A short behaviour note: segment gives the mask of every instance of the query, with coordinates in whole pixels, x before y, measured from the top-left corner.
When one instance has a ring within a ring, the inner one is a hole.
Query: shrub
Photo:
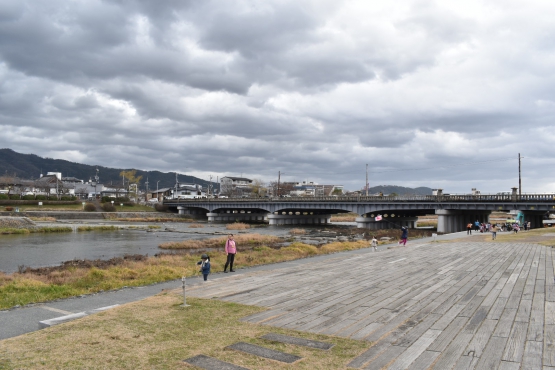
[[[5,210],[8,211],[13,211],[14,208],[12,207],[5,207]]]
[[[91,203],[86,203],[84,207],[84,210],[87,212],[92,212],[96,211],[96,207],[95,204]]]
[[[102,205],[102,209],[106,212],[114,212],[116,211],[116,207],[112,204],[109,202],[107,202]]]
[[[21,196],[18,194],[10,194],[9,197],[10,200],[16,200],[21,199]]]
[[[5,200],[9,199],[9,196],[6,194],[0,194],[0,200]]]
[[[24,200],[35,200],[35,196],[33,195],[26,195],[21,198]]]
[[[130,202],[130,199],[127,197],[117,197],[116,200],[119,203]]]
[[[54,201],[58,200],[58,197],[54,195],[50,195],[49,197],[48,195],[48,200],[50,200]]]
[[[62,196],[60,199],[60,200],[65,201],[72,201],[76,200],[76,197],[74,196]]]
[[[36,198],[34,199],[39,200],[47,200],[48,197],[44,195],[36,195]]]
[[[161,212],[167,212],[169,208],[167,205],[157,203],[154,207],[156,211]]]

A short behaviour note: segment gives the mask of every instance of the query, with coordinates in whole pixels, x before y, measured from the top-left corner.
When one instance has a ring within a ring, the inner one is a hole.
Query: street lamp
[[[156,192],[158,202],[159,200],[158,185],[158,184],[160,180],[159,180],[156,182],[157,185]]]
[[[96,169],[96,173],[95,178],[94,176],[95,182],[93,184],[95,187],[95,201],[97,198],[97,186],[99,178],[98,173],[99,171],[97,167]]]

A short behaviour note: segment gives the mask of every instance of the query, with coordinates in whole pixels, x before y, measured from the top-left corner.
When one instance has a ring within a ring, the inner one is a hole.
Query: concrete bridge
[[[375,229],[403,226],[414,227],[419,215],[438,214],[438,233],[449,233],[465,230],[467,223],[488,222],[491,211],[520,211],[524,213],[526,221],[530,221],[532,228],[542,227],[543,216],[546,212],[555,211],[555,194],[528,194],[518,195],[514,190],[512,194],[494,195],[466,195],[404,196],[312,197],[270,198],[237,198],[165,200],[164,204],[177,209],[180,214],[188,214],[194,217],[207,217],[209,221],[218,222],[240,221],[261,222],[269,221],[270,225],[325,224],[330,222],[331,215],[350,212],[357,213],[360,217],[356,218],[357,226]],[[382,215],[382,221],[375,221],[376,215]]]

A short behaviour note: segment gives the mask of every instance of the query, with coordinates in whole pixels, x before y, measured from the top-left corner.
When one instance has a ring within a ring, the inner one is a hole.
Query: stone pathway
[[[284,267],[278,264],[273,269],[251,272],[212,281],[189,290],[187,295],[205,298],[216,298],[243,304],[269,307],[267,311],[243,319],[248,322],[369,341],[369,349],[350,362],[348,367],[366,369],[530,369],[555,370],[555,302],[554,253],[552,248],[526,243],[503,243],[467,242],[414,244],[386,251],[343,255],[321,260],[304,259]]]

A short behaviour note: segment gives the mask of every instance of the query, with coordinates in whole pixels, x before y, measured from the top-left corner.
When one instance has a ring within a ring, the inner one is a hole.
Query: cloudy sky
[[[0,147],[37,155],[111,167],[174,171],[204,178],[228,175],[275,180],[281,170],[282,180],[342,184],[350,190],[363,188],[368,163],[370,186],[385,184],[438,187],[452,193],[469,192],[474,186],[483,192],[507,191],[518,184],[518,152],[522,155],[523,192],[554,192],[555,184],[555,2],[502,0],[480,1],[275,0],[253,1],[48,0],[1,0],[0,13]]]

